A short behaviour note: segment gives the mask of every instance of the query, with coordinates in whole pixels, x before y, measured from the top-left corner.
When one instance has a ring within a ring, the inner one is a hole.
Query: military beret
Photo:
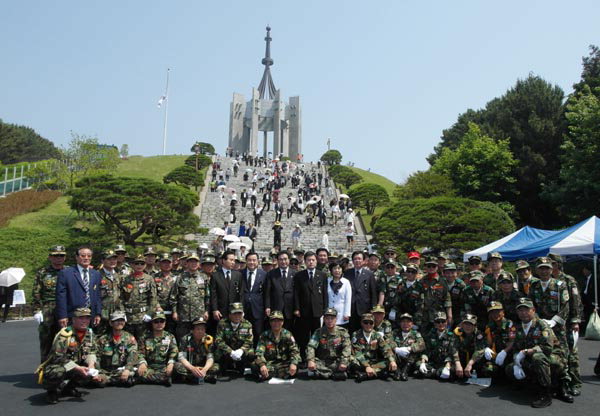
[[[434,322],[437,321],[445,321],[447,320],[447,316],[445,312],[441,311],[434,313]]]
[[[534,306],[532,301],[528,298],[520,298],[517,307],[517,309],[521,307],[533,308]]]
[[[272,310],[269,316],[269,320],[284,320],[283,312],[276,310],[273,311]]]
[[[503,310],[503,306],[501,302],[497,301],[491,301],[490,304],[490,306],[488,306],[487,311],[488,312],[495,310]]]
[[[369,321],[374,322],[374,316],[370,313],[365,313],[361,315],[361,321]]]
[[[197,318],[193,321],[192,322],[192,326],[199,325],[204,324],[202,325],[206,325],[207,323],[207,321],[202,316],[198,318]]]
[[[51,247],[49,250],[49,255],[66,255],[66,250],[64,246],[60,245],[58,245]]]
[[[446,263],[443,268],[445,270],[457,270],[457,268],[456,264],[452,263]]]
[[[540,257],[538,260],[536,267],[536,268],[547,267],[552,268],[552,262],[550,258],[548,257]]]
[[[477,316],[472,314],[466,314],[462,320],[461,323],[469,323],[473,325],[476,325],[477,323]]]
[[[121,319],[127,321],[126,315],[125,312],[117,310],[119,311],[112,312],[110,316],[110,321],[115,321]]]
[[[498,252],[493,252],[488,255],[488,259],[490,260],[495,258],[501,260],[503,259],[502,255]]]
[[[530,264],[527,261],[523,260],[518,260],[516,263],[516,270],[518,270],[530,268]]]
[[[242,303],[238,302],[237,302],[230,304],[230,313],[243,313],[243,307]]]
[[[324,316],[337,316],[338,313],[336,309],[334,308],[327,308],[327,309],[324,314]]]
[[[79,307],[74,310],[73,315],[75,317],[80,317],[91,316],[91,310],[88,308],[83,307]]]
[[[371,312],[372,314],[377,313],[385,313],[385,308],[381,305],[376,305],[372,308]]]

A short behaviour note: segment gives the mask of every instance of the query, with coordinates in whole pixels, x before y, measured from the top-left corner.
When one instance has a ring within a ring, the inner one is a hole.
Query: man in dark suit
[[[226,250],[221,257],[221,267],[216,270],[212,275],[210,283],[210,301],[213,317],[216,321],[228,317],[230,304],[237,302],[242,302],[242,274],[238,271],[234,270],[235,264],[235,253],[230,250]]]
[[[91,309],[93,320],[93,325],[96,326],[100,323],[102,306],[100,293],[101,279],[100,273],[90,267],[93,251],[88,247],[84,246],[77,249],[76,256],[76,266],[68,267],[60,271],[57,278],[56,289],[56,307],[55,312],[57,320],[61,328],[68,326],[68,321],[73,315],[74,310],[78,308],[87,308]]]
[[[277,257],[278,267],[273,269],[267,273],[266,282],[265,295],[264,299],[265,303],[265,315],[269,316],[272,310],[278,310],[283,312],[284,318],[284,327],[289,330],[293,330],[294,317],[293,312],[294,303],[293,282],[293,278],[295,273],[289,266],[289,254],[285,251],[280,251]]]
[[[360,251],[356,251],[352,253],[352,260],[354,267],[345,271],[344,276],[350,281],[352,289],[352,300],[350,324],[350,330],[353,331],[357,330],[361,327],[360,322],[362,314],[369,312],[377,303],[377,297],[378,293],[377,282],[372,271],[367,268],[364,259],[364,253]]]
[[[583,308],[582,322],[581,326],[580,333],[583,334],[589,321],[590,317],[594,310],[596,299],[595,301],[596,282],[593,275],[592,267],[587,265],[582,268],[583,278],[578,280]]]
[[[266,278],[266,272],[258,268],[259,264],[258,254],[249,252],[246,256],[246,269],[242,272],[243,292],[244,318],[252,323],[254,339],[254,345],[256,345],[260,336],[263,332],[265,316],[264,298]]]
[[[328,306],[327,275],[323,272],[316,269],[317,263],[317,255],[313,252],[306,252],[304,258],[305,263],[307,268],[297,273],[294,277],[294,314],[296,318],[295,325],[295,335],[304,361],[306,347],[310,339],[312,332],[321,327],[321,319]]]

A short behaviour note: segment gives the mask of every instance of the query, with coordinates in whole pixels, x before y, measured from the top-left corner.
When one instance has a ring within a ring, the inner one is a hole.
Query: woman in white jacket
[[[338,311],[337,320],[337,326],[348,327],[351,313],[352,290],[350,282],[346,278],[342,277],[343,271],[341,264],[336,262],[329,265],[329,269],[331,275],[328,279],[328,283],[327,287],[328,293],[328,300],[329,307],[334,308]]]

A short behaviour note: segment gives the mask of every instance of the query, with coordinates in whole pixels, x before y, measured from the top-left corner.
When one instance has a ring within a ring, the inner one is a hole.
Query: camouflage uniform
[[[133,269],[126,263],[125,263],[120,266],[116,266],[115,268],[115,272],[117,273],[123,278],[133,274]]]
[[[462,294],[462,315],[469,313],[477,316],[477,326],[480,330],[484,330],[486,323],[487,325],[488,316],[487,309],[492,299],[494,292],[492,288],[484,284],[479,293],[475,292],[472,287],[466,287]],[[459,322],[458,317],[455,317],[455,322]]]
[[[541,279],[532,284],[530,291],[530,297],[536,309],[537,314],[541,319],[548,320],[554,320],[556,323],[552,329],[556,337],[559,341],[566,358],[569,352],[566,336],[566,330],[565,326],[568,321],[570,312],[569,309],[569,302],[570,298],[568,289],[566,283],[550,277],[546,290],[543,289]]]
[[[341,372],[338,369],[340,365],[345,365],[349,368],[352,358],[352,346],[349,333],[346,329],[338,326],[336,326],[331,334],[325,326],[314,332],[307,347],[306,356],[306,361],[314,361],[316,366],[315,375],[319,378],[327,379],[331,377],[339,379],[346,379],[346,371]]]
[[[408,280],[402,279],[399,283],[398,295],[396,302],[397,316],[404,313],[407,313],[413,316],[414,323],[417,327],[421,327],[423,323],[422,321],[423,313],[423,287],[416,279],[411,286],[408,286]]]
[[[458,326],[453,332],[455,338],[454,342],[463,370],[471,359],[474,361],[473,369],[476,371],[479,377],[491,377],[494,371],[493,363],[485,359],[484,350],[488,345],[484,336],[476,327],[472,334],[467,334]]]
[[[259,338],[256,349],[256,358],[251,370],[255,375],[260,376],[260,369],[264,364],[267,368],[271,377],[287,378],[291,377],[289,373],[289,368],[291,364],[297,365],[301,360],[300,352],[293,336],[288,330],[282,329],[278,340],[271,329],[263,332]]]
[[[494,277],[493,273],[489,273],[484,276],[483,280],[484,286],[488,286],[494,290],[494,291],[499,290],[498,283],[498,278]],[[499,273],[499,277],[503,274],[511,278],[513,282],[517,280],[509,273],[501,269]]]
[[[147,370],[143,376],[138,376],[138,381],[143,383],[154,384],[170,384],[169,377],[166,372],[166,367],[170,364],[174,364],[177,360],[179,351],[175,337],[167,331],[163,331],[161,336],[155,337],[152,331],[148,331],[139,343],[140,356],[140,360],[139,364],[147,364]]]
[[[531,286],[534,282],[538,281],[539,279],[533,276],[531,276],[525,281],[522,279],[517,279],[517,284],[519,293],[523,294],[524,296],[529,297],[529,293]]]
[[[389,314],[392,309],[397,309],[397,302],[398,292],[399,287],[401,279],[400,275],[397,273],[393,276],[389,276],[383,271],[379,271],[377,275],[378,289],[378,293],[384,293],[384,306],[386,313],[386,317],[389,317]],[[397,310],[395,313],[399,315]]]
[[[192,321],[204,315],[208,311],[210,298],[208,282],[208,276],[204,273],[199,271],[192,274],[186,271],[178,278],[173,286],[169,296],[170,304],[173,311],[177,313],[178,317],[176,333],[178,340],[191,331]]]
[[[127,324],[126,329],[135,336],[139,342],[143,336],[147,325],[143,320],[145,315],[150,316],[155,310],[157,303],[156,287],[153,278],[145,273],[137,277],[132,274],[122,279],[120,287],[121,299],[122,304],[127,316]]]
[[[32,304],[35,311],[40,311],[43,315],[43,321],[38,328],[39,333],[40,353],[41,358],[40,362],[44,362],[47,358],[53,343],[54,338],[59,329],[54,312],[56,304],[56,284],[58,275],[60,270],[50,266],[40,269],[36,274],[32,292]]]
[[[431,328],[433,324],[435,314],[438,312],[446,312],[446,309],[452,307],[451,297],[447,287],[442,282],[439,276],[435,278],[431,279],[426,276],[418,282],[423,289],[423,315],[422,324],[424,328]]]
[[[73,370],[79,366],[87,366],[95,364],[96,360],[96,349],[95,336],[90,328],[86,328],[83,338],[79,339],[77,334],[70,325],[69,327],[61,329],[54,339],[47,363],[44,365],[43,382],[44,388],[50,391],[56,391],[63,381],[69,380],[71,385],[83,385],[88,383],[92,379],[89,377],[85,377]]]
[[[492,300],[502,303],[503,309],[507,318],[512,321],[515,322],[519,321],[516,309],[520,301],[521,295],[517,290],[513,289],[507,296],[500,290],[496,291],[492,296]]]
[[[243,319],[235,330],[230,319],[221,319],[217,325],[215,358],[215,362],[219,364],[221,372],[232,366],[243,372],[245,366],[254,360],[252,325],[249,321]],[[231,352],[241,348],[244,352],[241,362],[233,361],[230,356]]]
[[[447,363],[451,363],[451,373],[454,369],[454,363],[459,360],[458,352],[456,351],[454,334],[450,330],[446,330],[440,335],[436,328],[432,328],[424,337],[426,348],[424,353],[421,357],[421,361],[426,360],[427,372],[423,376],[430,378],[439,378],[440,374]]]
[[[179,347],[179,360],[183,359],[187,360],[190,364],[196,367],[204,367],[209,359],[214,359],[214,355],[215,345],[210,335],[205,335],[199,344],[195,341],[192,332],[182,337]],[[176,362],[174,368],[175,373],[178,379],[187,382],[191,382],[196,381],[196,377],[188,370],[184,366],[181,362]],[[207,372],[205,378],[208,381],[216,381],[216,375],[219,370],[219,365],[215,362]]]
[[[424,340],[420,333],[416,330],[412,329],[405,333],[400,329],[394,330],[391,338],[392,346],[393,348],[408,347],[410,348],[410,354],[406,357],[397,356],[398,363],[400,372],[410,373],[414,368],[416,362],[420,359],[421,355],[425,350],[426,345]]]
[[[495,362],[495,356],[503,350],[507,348],[507,346],[511,340],[511,333],[515,331],[516,329],[512,321],[504,318],[498,323],[492,320],[489,320],[484,331],[486,346],[490,348],[494,353],[494,360],[490,364],[490,371],[492,372],[492,376],[500,375],[500,367]],[[508,353],[502,365],[505,368],[512,360],[512,354]]]
[[[451,287],[449,283],[444,278],[442,281],[447,287],[450,294],[452,305],[452,310],[453,318],[455,322],[459,320],[461,315],[462,307],[462,294],[467,287],[466,283],[460,278],[456,278]]]
[[[120,291],[119,287],[121,278],[116,272],[112,273],[108,273],[104,268],[99,271],[101,276],[100,294],[102,305],[102,319],[99,330],[102,334],[111,332],[110,321],[110,315],[117,310],[121,309],[120,300]]]
[[[373,331],[380,333],[380,335],[382,335],[386,341],[390,340],[392,334],[393,328],[392,324],[389,320],[385,319],[384,319],[379,326],[374,326]]]
[[[177,278],[172,271],[166,279],[161,272],[156,273],[153,277],[157,293],[157,302],[161,309],[164,311],[167,318],[165,329],[171,333],[175,333],[176,326],[174,320],[173,322],[171,314],[172,308],[170,302],[170,292],[175,283]]]
[[[352,334],[352,347],[355,358],[352,367],[357,376],[364,373],[365,367],[370,367],[374,370],[376,375],[380,377],[387,376],[387,368],[389,363],[396,361],[394,352],[389,344],[379,332],[371,331],[370,341],[366,339],[363,329],[359,329]]]
[[[561,271],[558,277],[558,280],[565,282],[569,293],[569,316],[566,327],[567,331],[567,340],[569,349],[568,354],[568,367],[571,380],[571,387],[577,389],[581,389],[582,385],[582,381],[580,375],[580,365],[577,345],[574,344],[572,325],[575,324],[581,324],[581,318],[583,310],[583,306],[576,280],[571,276]],[[582,331],[583,327],[579,329]]]
[[[99,366],[101,371],[102,385],[118,385],[123,384],[128,385],[128,383],[123,383],[120,379],[121,374],[126,368],[130,373],[130,380],[132,385],[134,373],[138,363],[138,345],[134,336],[123,330],[119,339],[115,340],[112,332],[105,334],[98,338],[97,343],[97,353],[99,357]]]

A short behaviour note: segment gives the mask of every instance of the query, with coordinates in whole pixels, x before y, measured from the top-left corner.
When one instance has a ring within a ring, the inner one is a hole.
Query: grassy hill
[[[19,289],[25,289],[26,299],[30,301],[32,285],[35,271],[45,265],[49,247],[58,244],[69,246],[85,238],[88,224],[72,213],[67,203],[68,197],[63,196],[48,206],[38,211],[25,214],[13,218],[6,227],[0,228],[0,270],[10,267],[23,267],[27,274]],[[187,156],[158,156],[150,157],[134,156],[120,163],[115,173],[121,176],[144,177],[160,181],[164,175],[176,167],[182,165]],[[69,253],[68,263],[73,263],[72,253]]]

